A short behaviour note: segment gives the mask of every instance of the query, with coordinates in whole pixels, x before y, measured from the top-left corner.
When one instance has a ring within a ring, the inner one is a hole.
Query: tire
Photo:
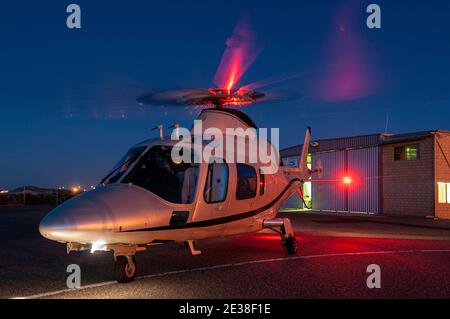
[[[288,256],[296,255],[298,250],[298,244],[295,236],[290,235],[292,236],[290,236],[282,241],[283,246]]]
[[[115,267],[115,273],[117,282],[122,283],[126,283],[131,282],[134,280],[137,270],[137,265],[136,260],[134,256],[131,257],[133,265],[129,266],[127,257],[123,256],[119,256],[116,258]]]

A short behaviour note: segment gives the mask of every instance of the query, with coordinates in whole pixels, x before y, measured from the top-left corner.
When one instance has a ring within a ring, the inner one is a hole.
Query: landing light
[[[96,251],[100,250],[105,251],[107,250],[106,243],[105,241],[99,240],[100,241],[96,241],[92,242],[91,251],[89,252],[94,253]]]

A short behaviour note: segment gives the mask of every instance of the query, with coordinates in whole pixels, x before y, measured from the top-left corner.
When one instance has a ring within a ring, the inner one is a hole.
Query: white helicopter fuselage
[[[271,224],[264,222],[274,220],[280,206],[309,176],[309,170],[302,168],[289,168],[282,166],[273,174],[261,174],[261,162],[251,163],[211,163],[211,158],[206,158],[200,163],[190,166],[169,162],[165,157],[178,141],[154,139],[137,144],[130,151],[131,156],[123,164],[119,163],[112,175],[96,188],[67,201],[54,209],[41,222],[39,228],[41,234],[49,239],[67,244],[68,250],[113,250],[116,256],[133,254],[144,246],[171,241],[189,241],[247,233],[259,231]],[[213,127],[225,132],[226,128],[247,128],[253,125],[250,119],[241,113],[225,110],[210,109],[202,111],[199,118],[202,122],[203,130]],[[157,167],[162,160],[165,160],[163,168],[173,172],[173,176]],[[245,154],[245,162],[249,159],[249,154]],[[272,149],[276,153],[279,161],[278,150]]]
[[[207,203],[203,197],[203,187],[198,188],[197,197],[192,204],[176,204],[169,202],[138,186],[118,183],[99,187],[61,205],[53,211],[41,222],[40,231],[43,236],[56,241],[86,244],[100,242],[107,244],[147,244],[168,241],[181,241],[194,240],[259,231],[263,228],[263,221],[275,217],[280,206],[299,186],[298,181],[290,182],[280,174],[266,176],[268,186],[264,195],[260,195],[258,190],[255,198],[245,199],[238,202],[228,199],[218,203]],[[236,169],[229,164],[229,183],[227,193],[232,195],[237,187],[231,182],[236,180]],[[206,174],[201,173],[198,180],[199,186],[204,185],[206,181]],[[178,215],[181,220],[175,221]]]

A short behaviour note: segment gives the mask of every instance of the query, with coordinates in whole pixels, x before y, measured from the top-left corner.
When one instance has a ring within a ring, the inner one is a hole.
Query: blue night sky
[[[36,185],[46,187],[96,184],[130,146],[140,141],[158,135],[150,128],[160,123],[167,125],[175,123],[190,127],[196,114],[181,108],[138,107],[135,102],[136,95],[156,90],[212,87],[215,73],[225,48],[225,42],[243,14],[248,14],[262,49],[257,58],[238,83],[245,84],[272,77],[293,74],[302,74],[272,86],[268,90],[302,94],[304,98],[249,106],[244,111],[261,127],[280,127],[281,147],[301,143],[306,125],[313,127],[313,139],[384,132],[388,116],[388,134],[433,129],[450,129],[450,4],[449,0],[433,1],[241,1],[143,1],[74,1],[81,6],[82,29],[76,30],[66,29],[66,7],[71,1],[37,1],[11,1],[2,4],[0,12],[0,143],[0,188],[10,188],[22,185]],[[366,28],[366,5],[377,2],[382,8],[382,28],[378,30]],[[342,94],[339,88],[348,83],[353,89]]]

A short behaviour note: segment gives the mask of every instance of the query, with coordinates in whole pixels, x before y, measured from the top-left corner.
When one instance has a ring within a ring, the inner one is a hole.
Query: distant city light
[[[81,187],[79,186],[74,186],[76,187],[72,187],[72,189],[71,189],[73,193],[77,193],[81,191]]]

